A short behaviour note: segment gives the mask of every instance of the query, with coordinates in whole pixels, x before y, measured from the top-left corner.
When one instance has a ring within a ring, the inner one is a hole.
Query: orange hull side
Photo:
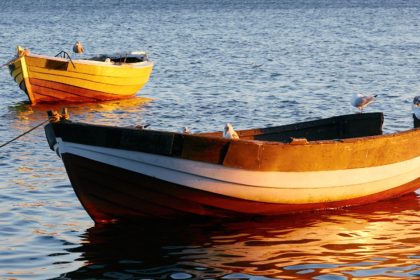
[[[95,222],[107,222],[117,220],[144,219],[163,219],[208,217],[212,218],[221,217],[226,217],[230,218],[253,215],[261,216],[267,216],[294,213],[298,212],[340,208],[350,206],[362,205],[401,196],[414,191],[420,187],[420,178],[392,189],[370,195],[338,201],[321,203],[291,204],[279,203],[269,203],[240,199],[199,190],[171,183],[151,177],[70,154],[63,154],[63,160],[72,185],[78,197],[85,209]],[[106,179],[102,174],[107,174]]]
[[[107,93],[78,87],[55,82],[31,78],[30,82],[32,86],[32,90],[33,100],[30,101],[33,103],[50,102],[50,103],[63,101],[74,102],[92,102],[112,100],[127,98],[134,96],[136,94],[124,95],[120,95]]]

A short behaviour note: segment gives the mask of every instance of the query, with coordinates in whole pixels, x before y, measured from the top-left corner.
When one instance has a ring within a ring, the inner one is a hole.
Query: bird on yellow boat
[[[232,124],[231,123],[227,123],[224,128],[223,137],[229,139],[239,139],[239,135],[237,133],[233,128]]]
[[[29,49],[25,49],[20,46],[17,46],[17,53],[19,57],[26,56],[24,55],[28,55],[30,54],[30,50]]]
[[[80,41],[78,41],[74,44],[73,48],[73,52],[78,53],[82,53],[84,52],[84,48],[82,44],[81,45]]]
[[[412,108],[413,113],[416,117],[416,118],[420,120],[420,96],[416,96],[413,101]]]
[[[365,95],[361,93],[357,93],[352,97],[351,104],[355,107],[359,109],[362,114],[364,108],[368,105],[374,101],[377,96],[378,95],[369,96],[365,96]]]

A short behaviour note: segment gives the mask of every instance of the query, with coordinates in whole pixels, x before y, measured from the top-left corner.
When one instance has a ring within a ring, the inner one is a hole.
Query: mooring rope
[[[45,120],[39,124],[31,128],[23,133],[12,139],[1,145],[0,144],[0,148],[1,148],[15,141],[25,135],[29,133],[34,130],[43,125],[50,120],[48,119]]]
[[[2,68],[10,65],[16,62],[20,57],[15,58],[17,57],[14,58],[10,60],[6,63],[2,64],[0,67]]]

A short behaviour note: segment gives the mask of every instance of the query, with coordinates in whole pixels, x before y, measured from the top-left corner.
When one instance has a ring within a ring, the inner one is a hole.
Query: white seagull
[[[236,131],[235,132],[231,123],[227,123],[224,128],[223,137],[229,139],[239,139],[239,136]]]
[[[351,104],[355,107],[359,109],[362,114],[364,108],[372,102],[374,101],[377,96],[377,95],[370,96],[366,96],[360,93],[357,93],[352,97]]]
[[[192,134],[191,130],[187,127],[183,127],[181,130],[181,133],[186,134]]]
[[[416,118],[420,120],[420,96],[416,96],[413,101],[412,108],[413,114],[414,114]]]

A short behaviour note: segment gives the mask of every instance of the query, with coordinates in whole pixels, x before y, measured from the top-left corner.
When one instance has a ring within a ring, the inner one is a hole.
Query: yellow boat
[[[11,61],[7,63],[12,77],[19,86],[27,95],[32,104],[47,102],[91,102],[129,98],[133,96],[148,82],[153,66],[153,62],[149,60],[145,52],[133,52],[110,56],[104,55],[88,59],[84,59],[72,60],[67,52],[62,51],[54,57],[50,56],[31,54],[29,50],[18,46],[16,56]]]

